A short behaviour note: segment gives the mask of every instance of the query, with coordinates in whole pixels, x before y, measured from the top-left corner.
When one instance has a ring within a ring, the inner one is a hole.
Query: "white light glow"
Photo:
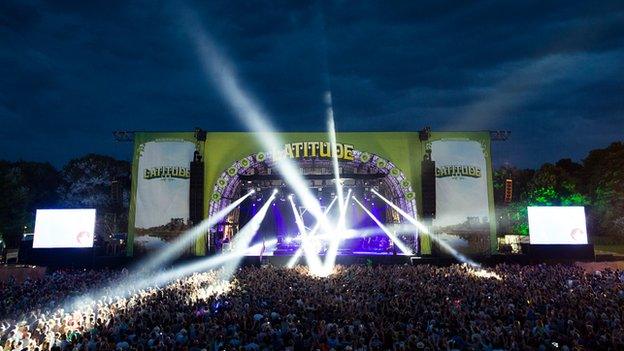
[[[335,185],[336,189],[336,194],[338,198],[339,209],[341,214],[343,213],[345,207],[343,190],[339,172],[339,167],[337,147],[337,140],[335,128],[335,124],[333,116],[333,110],[331,104],[331,93],[327,91],[326,95],[326,99],[328,102],[327,112],[328,118],[328,132],[330,141],[330,145],[332,150],[332,164],[333,168]]]
[[[395,234],[389,231],[387,227],[376,218],[354,195],[353,200],[360,206],[379,227],[392,241],[400,250],[403,254],[408,255],[412,255],[413,253]]]
[[[256,191],[252,190],[248,193],[203,221],[194,227],[185,232],[177,239],[172,243],[145,260],[141,260],[134,266],[138,269],[145,270],[156,270],[161,268],[167,263],[176,258],[181,254],[202,235],[219,222],[246,199]]]
[[[295,253],[288,262],[287,265],[288,268],[293,268],[299,259],[303,252],[303,246],[300,246]],[[315,225],[309,233],[309,237],[313,237],[319,229],[320,227],[320,222],[317,221]],[[326,216],[329,212],[334,204],[337,200],[338,199],[334,197],[333,199],[327,207],[323,215]]]
[[[340,245],[345,236],[346,226],[346,214],[348,210],[349,206],[347,206],[350,199],[351,193],[351,189],[349,189],[347,196],[340,209],[339,217],[337,223],[333,232],[330,232],[331,234],[330,242],[324,265],[324,269],[330,271],[332,270],[335,264],[337,253]],[[339,205],[341,200],[338,200]]]
[[[247,248],[244,252],[232,252],[224,253],[195,261],[188,264],[182,265],[160,272],[154,272],[145,278],[143,274],[131,275],[132,279],[126,279],[121,282],[116,283],[115,287],[109,286],[103,288],[90,294],[86,294],[82,296],[68,305],[70,309],[75,309],[86,302],[105,297],[127,297],[148,288],[155,288],[164,286],[172,281],[198,272],[202,272],[217,268],[230,261],[239,259],[243,256],[256,252],[262,248],[263,243],[259,243]],[[273,239],[265,242],[266,247],[272,247],[276,245],[277,240]]]
[[[213,82],[238,119],[251,131],[257,133],[257,141],[267,152],[274,152],[283,148],[284,144],[277,136],[270,120],[250,95],[241,85],[229,60],[224,57],[215,43],[200,26],[198,20],[191,13],[187,13],[188,32],[196,46],[203,67],[206,74]],[[308,189],[307,183],[294,163],[287,157],[278,157],[272,161],[280,174],[295,192],[304,205],[310,212],[323,226],[327,226],[326,220],[323,216],[320,204]]]
[[[302,238],[301,245],[307,263],[309,267],[312,272],[320,272],[322,269],[322,264],[320,259],[318,255],[318,247],[314,243],[311,237],[309,237],[304,225],[303,221],[297,208],[292,197],[289,198],[295,218],[296,223],[299,231]]]
[[[466,265],[467,272],[471,275],[480,278],[488,279],[491,278],[498,280],[502,280],[502,277],[496,273],[495,272],[491,272],[484,269],[477,269],[470,267]]]
[[[380,194],[374,189],[371,189],[372,194],[373,193],[389,205],[405,218],[412,224],[418,228],[421,231],[425,233],[429,234],[429,231],[427,227],[408,214],[402,209],[398,206]]]
[[[239,265],[240,261],[248,249],[249,244],[259,229],[262,222],[266,216],[268,210],[276,197],[277,189],[275,189],[270,197],[260,209],[241,229],[234,237],[232,241],[232,253],[238,256],[238,257],[225,263],[220,277],[225,280],[229,280],[231,276]]]
[[[442,248],[457,259],[458,261],[466,263],[474,267],[480,267],[480,265],[459,252],[444,241],[437,238],[434,234],[429,231],[427,227],[408,214],[404,211],[398,206],[387,199],[377,192],[375,189],[370,190],[377,196],[393,208],[413,225],[421,231],[429,236],[433,240]]]

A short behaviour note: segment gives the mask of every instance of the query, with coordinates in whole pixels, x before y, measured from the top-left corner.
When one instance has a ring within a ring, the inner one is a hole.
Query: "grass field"
[[[594,248],[595,248],[596,251],[610,252],[622,254],[624,255],[624,244],[596,244]]]

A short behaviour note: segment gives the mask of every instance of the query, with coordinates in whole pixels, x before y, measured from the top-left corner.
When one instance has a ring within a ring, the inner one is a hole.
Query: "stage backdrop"
[[[437,229],[458,240],[454,244],[462,245],[466,241],[479,246],[463,251],[478,253],[486,251],[495,252],[493,210],[493,204],[489,132],[466,132],[432,133],[429,142],[420,142],[417,132],[348,132],[337,134],[337,142],[353,148],[357,159],[369,158],[373,162],[389,163],[398,170],[389,173],[405,178],[400,182],[406,194],[415,201],[416,209],[420,210],[421,197],[420,163],[427,148],[431,148],[438,168],[452,166],[467,166],[465,176],[461,167],[457,175],[444,176],[440,174],[437,179],[438,194],[437,199],[439,217],[434,223]],[[135,152],[134,156],[128,254],[132,255],[133,247],[146,249],[174,238],[185,228],[188,218],[189,180],[183,177],[158,178],[158,167],[188,167],[195,147],[193,133],[136,133],[135,138]],[[204,194],[204,216],[208,215],[213,204],[219,201],[219,195],[215,190],[231,170],[235,175],[238,168],[249,164],[249,160],[271,154],[275,150],[266,150],[256,141],[260,134],[241,132],[209,132],[205,142],[198,145],[205,161]],[[280,140],[280,145],[304,142],[327,142],[327,133],[279,133],[274,135]],[[462,225],[466,222],[480,232],[471,238],[463,238]],[[421,237],[420,248],[423,254],[431,253],[431,246],[428,237]],[[196,243],[194,252],[198,255],[205,255],[205,238],[201,237]],[[469,167],[479,167],[479,177],[475,173],[477,169]],[[156,172],[153,176],[150,170],[156,167]]]
[[[431,139],[424,145],[425,149],[431,149],[432,158],[436,163],[436,205],[437,213],[433,225],[434,232],[438,237],[462,253],[474,255],[485,255],[496,250],[495,224],[490,149],[490,140],[488,131],[480,133],[432,133]]]
[[[136,133],[132,175],[132,194],[129,219],[128,244],[127,250],[129,254],[152,251],[177,238],[181,232],[188,228],[189,208],[190,166],[196,146],[193,133]]]

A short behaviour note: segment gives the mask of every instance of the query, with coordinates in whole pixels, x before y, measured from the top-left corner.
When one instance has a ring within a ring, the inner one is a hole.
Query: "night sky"
[[[185,13],[193,14],[230,60],[244,86],[282,131],[323,131],[325,127],[323,93],[331,88],[338,131],[416,131],[429,124],[433,130],[512,130],[510,141],[493,144],[495,166],[507,162],[520,167],[533,167],[567,157],[579,160],[590,150],[624,138],[624,1],[430,1],[378,2],[350,1],[322,2],[218,1],[50,1],[0,0],[0,159],[46,161],[60,167],[71,158],[93,152],[131,159],[131,144],[114,142],[112,130],[184,131],[198,126],[215,131],[244,130],[201,67],[200,58],[188,32]]]

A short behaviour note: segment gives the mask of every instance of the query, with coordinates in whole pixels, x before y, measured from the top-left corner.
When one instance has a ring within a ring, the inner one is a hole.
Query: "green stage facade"
[[[260,134],[243,132],[208,132],[205,141],[197,141],[193,132],[135,132],[127,255],[150,251],[173,240],[190,227],[189,216],[190,163],[196,150],[202,156],[204,168],[203,189],[205,218],[232,201],[230,197],[242,174],[253,174],[257,167],[267,168],[282,158],[288,158],[295,162],[314,159],[330,160],[331,148],[327,133],[306,132],[278,133],[269,136]],[[421,141],[418,132],[351,132],[337,133],[337,146],[339,162],[342,166],[363,165],[387,176],[387,182],[392,185],[406,212],[421,216],[421,162],[427,150],[431,150],[432,159],[436,162],[437,217],[433,221],[433,230],[440,238],[461,244],[461,251],[467,254],[492,254],[496,249],[490,134],[486,132],[431,132],[427,141]],[[188,252],[199,256],[207,254],[206,236],[202,236]],[[420,235],[420,254],[431,254],[433,246],[430,237]],[[259,140],[266,137],[276,138],[280,147],[276,150],[265,150]]]

